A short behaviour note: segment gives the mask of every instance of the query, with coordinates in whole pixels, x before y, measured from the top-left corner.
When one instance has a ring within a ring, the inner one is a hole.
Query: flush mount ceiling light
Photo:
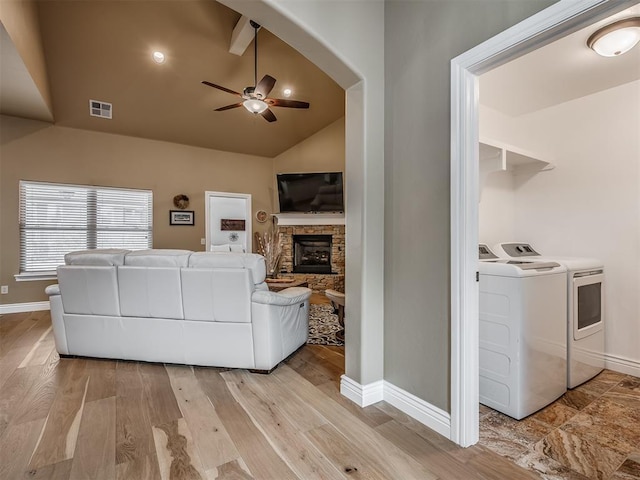
[[[632,49],[640,40],[640,16],[623,19],[603,27],[592,34],[587,41],[587,45],[597,53],[602,56],[609,57],[613,57],[621,55]]]

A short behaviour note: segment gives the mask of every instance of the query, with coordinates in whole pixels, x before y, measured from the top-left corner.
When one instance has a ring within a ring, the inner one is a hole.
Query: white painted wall
[[[505,239],[512,239],[516,237],[515,229],[516,201],[515,183],[513,174],[509,172],[495,172],[487,176],[483,189],[479,205],[479,242],[491,246]]]
[[[499,189],[492,185],[483,192],[483,202],[486,195],[494,202],[515,198],[515,215],[512,227],[507,216],[492,215],[481,203],[481,231],[490,228],[506,232],[513,228],[514,237],[501,240],[529,241],[544,254],[592,257],[604,260],[606,276],[605,308],[606,312],[606,352],[612,361],[609,368],[620,369],[621,364],[631,364],[640,369],[640,230],[640,96],[640,81],[631,83],[510,120],[504,131],[511,130],[503,141],[535,151],[551,152],[556,169],[527,178],[514,178],[514,192]],[[500,135],[499,117],[481,108],[480,119],[480,134]]]

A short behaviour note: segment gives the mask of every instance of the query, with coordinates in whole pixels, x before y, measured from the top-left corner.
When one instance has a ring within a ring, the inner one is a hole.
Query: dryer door
[[[584,338],[602,330],[604,319],[604,274],[599,273],[581,276],[574,276],[572,288],[572,297],[570,317],[572,321],[573,329],[573,337],[575,341]]]

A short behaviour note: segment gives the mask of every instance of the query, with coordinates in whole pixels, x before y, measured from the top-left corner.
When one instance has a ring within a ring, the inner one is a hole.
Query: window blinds
[[[54,271],[58,265],[64,264],[64,255],[71,251],[98,248],[112,248],[143,249],[152,247],[152,224],[153,202],[152,191],[141,190],[21,181],[19,189],[20,200],[19,211],[20,233],[20,272],[25,273]]]

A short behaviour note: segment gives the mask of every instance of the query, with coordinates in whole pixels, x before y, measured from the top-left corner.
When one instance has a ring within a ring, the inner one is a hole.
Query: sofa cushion
[[[82,314],[107,315],[119,316],[120,312],[116,266],[71,265],[58,266],[57,275],[65,313]]]
[[[187,267],[189,256],[193,253],[189,250],[153,249],[133,251],[125,255],[124,265],[131,266],[156,267]]]
[[[251,323],[251,296],[254,289],[249,269],[241,268],[181,268],[184,316],[187,320],[210,321],[228,323]]]
[[[120,307],[122,316],[179,319],[183,319],[182,287],[179,268],[171,267],[145,267],[124,265],[118,268],[118,290],[120,298]]]
[[[70,252],[65,255],[65,264],[70,265],[112,266],[118,266],[124,264],[125,255],[132,251],[125,249],[88,249],[90,250],[85,250]]]
[[[220,245],[211,245],[210,250],[211,252],[224,253],[230,252],[230,245],[228,244],[224,244]]]
[[[252,280],[254,284],[260,284],[264,282],[266,275],[266,267],[264,257],[258,254],[248,253],[228,253],[224,254],[209,252],[194,252],[189,259],[189,268],[244,268],[250,270],[252,275]]]

